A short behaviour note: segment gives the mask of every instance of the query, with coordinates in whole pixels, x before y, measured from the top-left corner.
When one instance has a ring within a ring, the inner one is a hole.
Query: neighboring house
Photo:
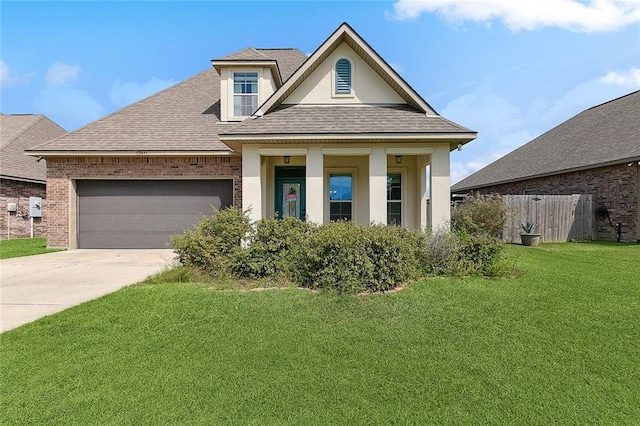
[[[33,147],[66,133],[66,131],[43,115],[20,114],[10,115],[0,114],[0,206],[2,210],[0,214],[0,239],[30,237],[29,197],[36,197],[46,198],[46,168],[45,161],[40,161],[25,154],[25,149]],[[46,227],[41,218],[34,218],[34,235],[44,236]],[[15,205],[15,211],[9,211],[9,204]]]
[[[391,223],[418,229],[427,225],[427,191],[433,228],[449,225],[449,151],[474,139],[477,134],[438,115],[348,24],[342,24],[310,57],[295,49],[245,49],[212,61],[213,67],[168,89],[30,151],[31,155],[47,158],[49,245],[73,248],[142,247],[165,247],[170,235],[191,227],[203,213],[211,213],[210,204],[218,208],[232,205],[249,211],[250,218],[293,216],[320,223],[343,218],[360,224]]]
[[[475,192],[480,193],[564,195],[573,194],[595,194],[596,206],[607,208],[608,216],[597,217],[597,239],[616,240],[616,223],[622,224],[622,241],[640,241],[640,90],[586,110],[452,186],[452,192],[459,193]]]

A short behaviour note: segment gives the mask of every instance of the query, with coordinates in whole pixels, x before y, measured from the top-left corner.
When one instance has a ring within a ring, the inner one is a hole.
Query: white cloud
[[[88,123],[102,117],[105,113],[105,108],[86,92],[86,91],[64,85],[58,86],[49,86],[44,88],[40,93],[36,100],[36,110],[44,114],[56,122],[60,123],[66,130],[72,130]]]
[[[143,84],[129,81],[123,82],[119,79],[114,82],[110,90],[109,95],[110,100],[116,105],[121,107],[130,104],[160,91],[176,83],[174,80],[164,80],[153,77]]]
[[[32,74],[17,74],[11,71],[7,63],[0,59],[0,87],[9,87],[21,85],[27,83],[32,76]]]
[[[601,81],[605,83],[623,86],[633,88],[640,88],[640,68],[632,67],[628,71],[624,72],[620,72],[612,71],[608,72],[605,76],[601,78]]]
[[[72,65],[59,62],[55,62],[52,66],[47,72],[45,76],[46,82],[50,85],[55,85],[53,86],[68,84],[74,82],[77,78],[80,72],[80,67],[77,65]]]
[[[540,0],[536,1],[508,0],[399,0],[393,6],[393,12],[389,14],[392,18],[400,20],[414,19],[424,13],[436,13],[451,22],[472,21],[487,23],[497,20],[501,21],[513,31],[538,29],[546,27],[557,27],[579,32],[591,33],[613,31],[634,23],[640,22],[640,0]]]

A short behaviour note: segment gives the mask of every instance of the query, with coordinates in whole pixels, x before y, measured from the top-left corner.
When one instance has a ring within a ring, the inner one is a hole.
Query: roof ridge
[[[15,134],[13,138],[9,140],[5,146],[5,147],[10,145],[14,143],[21,136],[29,130],[40,121],[46,117],[42,114],[18,114],[16,115],[31,116],[38,117],[31,125],[27,126],[19,132]],[[10,116],[15,114],[9,114]]]
[[[609,100],[597,105],[593,106],[582,111],[583,112],[597,108],[605,105],[611,103],[615,102],[621,99],[635,94],[640,93],[640,89],[635,91],[631,92],[613,99]]]

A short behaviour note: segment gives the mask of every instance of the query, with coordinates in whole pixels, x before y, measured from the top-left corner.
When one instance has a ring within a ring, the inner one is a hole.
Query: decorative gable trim
[[[256,112],[254,116],[261,116],[271,111],[277,107],[343,42],[347,43],[358,55],[410,105],[429,116],[438,116],[437,112],[361,37],[345,21],[298,69]]]

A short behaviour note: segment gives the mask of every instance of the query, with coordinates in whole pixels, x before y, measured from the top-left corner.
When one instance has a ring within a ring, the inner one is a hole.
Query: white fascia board
[[[322,155],[352,156],[370,155],[372,151],[371,148],[350,148],[347,147],[343,148],[322,148]]]
[[[307,148],[258,148],[258,154],[262,156],[306,156],[308,151]]]
[[[396,133],[392,134],[384,133],[352,134],[332,134],[322,133],[320,134],[269,134],[219,135],[220,141],[258,141],[281,140],[298,140],[302,141],[309,140],[368,140],[372,139],[395,140],[399,140],[446,141],[454,140],[467,141],[475,139],[476,133]]]
[[[429,155],[433,153],[434,149],[425,147],[423,148],[405,148],[400,147],[396,148],[386,148],[386,154],[391,155]]]

